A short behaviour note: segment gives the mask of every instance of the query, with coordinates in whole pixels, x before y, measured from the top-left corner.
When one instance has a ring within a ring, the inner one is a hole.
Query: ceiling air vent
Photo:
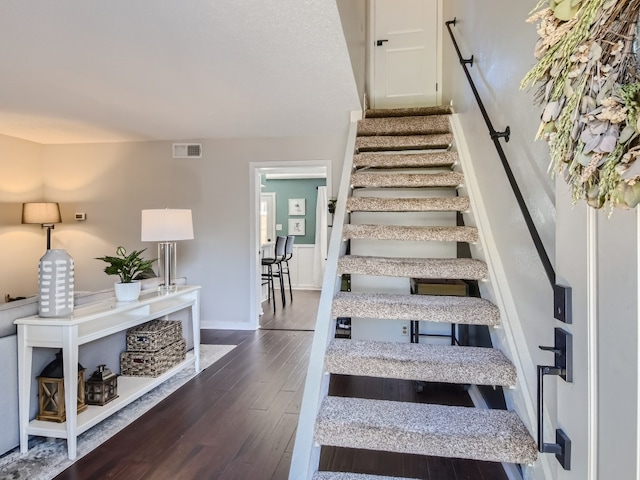
[[[173,146],[173,158],[202,158],[202,144],[198,143],[174,143]]]

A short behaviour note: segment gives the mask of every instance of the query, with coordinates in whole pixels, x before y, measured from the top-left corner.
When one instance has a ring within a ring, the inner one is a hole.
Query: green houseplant
[[[109,256],[97,257],[96,259],[108,263],[104,270],[107,275],[117,275],[121,281],[115,283],[116,298],[120,301],[129,301],[136,300],[139,295],[141,286],[137,280],[153,272],[152,266],[156,259],[150,260],[144,259],[142,255],[146,249],[138,250],[134,250],[129,254],[123,246],[119,246],[116,250],[116,256]]]
[[[330,198],[328,202],[328,210],[330,214],[334,214],[335,212],[337,200],[336,198]]]

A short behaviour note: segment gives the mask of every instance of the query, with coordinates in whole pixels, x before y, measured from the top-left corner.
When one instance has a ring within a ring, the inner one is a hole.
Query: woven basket
[[[182,322],[175,320],[159,320],[155,319],[127,330],[126,339],[126,350],[134,352],[155,352],[181,339],[182,337]]]
[[[154,352],[122,352],[120,356],[121,376],[134,376],[157,377],[185,359],[186,355],[186,341],[182,339]]]

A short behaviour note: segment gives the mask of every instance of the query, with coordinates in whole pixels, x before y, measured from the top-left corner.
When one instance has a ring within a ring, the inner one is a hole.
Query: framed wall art
[[[306,205],[306,198],[293,198],[288,200],[289,212],[289,216],[298,215],[305,215]]]
[[[305,218],[289,218],[288,223],[288,235],[305,236]]]

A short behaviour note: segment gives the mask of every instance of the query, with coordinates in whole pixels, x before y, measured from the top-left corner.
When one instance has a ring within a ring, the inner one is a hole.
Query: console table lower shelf
[[[193,350],[187,352],[185,360],[165,372],[157,377],[138,377],[118,376],[118,397],[103,406],[88,405],[85,411],[77,415],[76,435],[83,433],[144,395],[181,371],[195,363],[195,356]],[[27,427],[27,434],[56,438],[68,439],[66,422],[58,423],[39,420],[31,420]]]

